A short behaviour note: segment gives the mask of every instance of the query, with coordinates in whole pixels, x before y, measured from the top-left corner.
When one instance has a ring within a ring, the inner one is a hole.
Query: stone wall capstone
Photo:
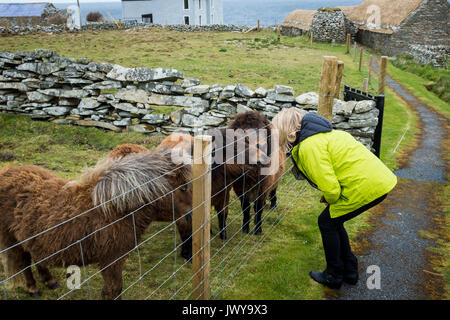
[[[117,132],[122,131],[169,134],[176,131],[194,133],[200,130],[215,127],[223,127],[237,113],[256,109],[272,119],[283,108],[297,107],[312,112],[317,112],[319,98],[317,93],[309,92],[297,96],[292,87],[277,84],[271,89],[260,88],[253,90],[242,84],[223,85],[219,84],[207,85],[201,84],[199,79],[185,77],[180,71],[172,69],[128,68],[107,63],[96,63],[87,58],[76,59],[63,57],[50,50],[38,49],[32,52],[0,52],[0,112],[26,115],[36,120],[50,121],[54,123],[96,127]],[[378,123],[378,112],[374,101],[346,102],[335,99],[333,111],[333,128],[347,131],[369,148],[372,147],[375,129]]]

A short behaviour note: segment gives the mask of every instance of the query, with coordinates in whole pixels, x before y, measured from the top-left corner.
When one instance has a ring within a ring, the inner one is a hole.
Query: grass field
[[[314,44],[311,49],[307,38],[282,38],[282,44],[276,44],[274,32],[247,33],[183,33],[157,30],[88,32],[57,35],[45,34],[0,38],[0,50],[18,51],[46,48],[54,50],[60,55],[72,57],[87,57],[97,62],[105,61],[130,67],[139,66],[175,68],[183,72],[186,77],[197,77],[205,84],[219,84],[242,83],[254,89],[261,86],[269,88],[276,84],[291,85],[297,94],[318,90],[323,55],[336,55],[345,63],[343,84],[360,87],[367,76],[367,66],[360,72],[352,57],[345,54],[344,45]],[[302,182],[297,182],[287,173],[279,190],[279,207],[272,212],[265,211],[267,217],[263,225],[264,237],[248,236],[239,232],[242,217],[237,202],[234,197],[228,220],[230,241],[225,244],[217,238],[212,241],[212,289],[216,298],[231,299],[323,299],[325,289],[309,280],[309,270],[323,269],[325,265],[317,218],[323,207],[319,202],[320,194]],[[0,114],[0,167],[10,164],[37,164],[47,168],[66,178],[76,178],[84,167],[93,165],[110,150],[120,143],[139,143],[151,148],[158,144],[162,137],[130,133],[113,133],[91,128],[58,125],[42,122],[35,122],[25,117]],[[416,127],[416,120],[403,101],[388,90],[386,97],[386,105],[381,156],[390,168],[395,168],[401,152],[412,142]],[[191,289],[190,284],[180,289],[191,276],[190,264],[185,265],[179,255],[171,254],[139,283],[124,294],[124,299],[139,299],[147,297],[178,269],[177,274],[162,286],[150,299],[170,298],[179,289],[176,299],[188,298]],[[136,252],[129,257],[124,274],[124,289],[139,277],[139,269],[146,271],[173,249],[176,232],[171,227],[141,247],[141,267]],[[73,299],[99,298],[103,279],[98,275],[89,281],[89,288],[85,286],[65,298]],[[364,214],[346,224],[351,237],[368,227]],[[65,286],[55,291],[49,291],[40,283],[43,294],[42,299],[54,299],[68,290]],[[8,298],[28,299],[28,295],[21,289],[12,289],[8,291]],[[168,224],[156,223],[151,225],[146,235],[147,238]],[[54,269],[63,285],[65,269]],[[87,275],[93,275],[97,269],[93,266],[87,268]],[[400,139],[408,127],[406,137],[393,153]],[[370,91],[374,92],[378,85],[374,79]],[[212,223],[213,230],[217,233],[217,223],[215,218]],[[251,256],[254,246],[260,242],[259,249]],[[238,269],[242,261],[242,269]]]

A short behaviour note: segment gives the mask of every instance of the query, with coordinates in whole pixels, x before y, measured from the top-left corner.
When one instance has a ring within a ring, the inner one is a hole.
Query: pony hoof
[[[49,290],[54,290],[60,288],[60,284],[57,282],[56,282],[52,284],[47,284],[47,288],[51,289]]]
[[[278,205],[276,204],[272,205],[270,207],[271,210],[276,210],[274,209],[278,208]]]
[[[40,298],[41,296],[40,292],[38,291],[33,293],[31,292],[29,293],[32,298]]]
[[[254,233],[254,235],[262,235],[262,230],[255,230]]]
[[[245,228],[243,228],[242,231],[243,233],[248,234],[249,233],[249,229]]]
[[[226,240],[227,239],[227,235],[225,234],[220,234],[220,239],[222,240]]]

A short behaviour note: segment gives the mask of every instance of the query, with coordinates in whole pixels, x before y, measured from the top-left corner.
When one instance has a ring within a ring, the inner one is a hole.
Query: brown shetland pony
[[[220,238],[226,240],[226,222],[230,197],[230,192],[234,183],[240,180],[245,172],[245,178],[248,184],[253,185],[257,182],[259,171],[260,161],[267,161],[266,155],[259,150],[256,146],[252,146],[245,142],[244,151],[239,151],[244,154],[245,161],[244,164],[237,164],[237,160],[230,158],[217,161],[215,157],[217,152],[224,150],[224,146],[231,146],[234,152],[232,157],[238,153],[238,143],[234,137],[227,135],[226,129],[215,129],[206,131],[213,136],[213,146],[212,155],[214,160],[212,164],[212,169],[211,204],[217,212],[220,232]],[[178,149],[175,154],[182,151],[192,157],[193,153],[193,144],[194,138],[188,134],[175,133],[165,138],[157,148],[157,150],[171,150]],[[224,156],[227,153],[223,151]]]
[[[117,159],[122,158],[128,155],[138,153],[145,152],[149,152],[150,150],[143,146],[135,144],[123,144],[118,146],[107,155],[107,157],[113,159]]]
[[[277,204],[276,191],[285,171],[286,148],[280,146],[277,139],[277,145],[272,145],[271,138],[274,128],[266,116],[257,111],[248,111],[243,113],[237,114],[229,124],[228,128],[235,130],[240,129],[246,131],[250,129],[265,129],[267,133],[267,139],[264,140],[258,139],[258,147],[261,148],[270,155],[271,161],[268,165],[276,166],[270,175],[259,175],[255,182],[252,183],[244,179],[240,179],[233,185],[233,189],[241,201],[241,206],[243,214],[243,220],[242,231],[249,234],[250,215],[251,203],[254,203],[255,217],[255,226],[254,233],[258,235],[262,233],[262,223],[261,218],[267,199],[271,201],[271,209],[276,208]]]
[[[115,160],[107,158],[82,176],[78,181],[69,181],[58,177],[49,171],[33,166],[8,166],[0,170],[0,250],[13,247],[3,253],[19,271],[23,270],[28,290],[32,296],[40,296],[30,267],[32,259],[37,265],[37,269],[44,282],[51,288],[57,288],[57,283],[48,270],[47,266],[59,266],[99,264],[104,281],[102,293],[104,298],[114,299],[122,292],[122,271],[126,257],[152,221],[173,221],[174,217],[183,242],[182,256],[190,260],[192,250],[190,237],[192,230],[190,212],[192,208],[191,184],[187,184],[191,179],[191,166],[175,166],[167,153],[156,151],[131,155]],[[171,190],[175,190],[172,197]]]

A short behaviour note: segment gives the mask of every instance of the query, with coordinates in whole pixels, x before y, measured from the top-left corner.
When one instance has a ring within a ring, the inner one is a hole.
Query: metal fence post
[[[375,151],[375,155],[380,158],[381,148],[382,130],[383,124],[384,112],[385,100],[385,96],[383,95],[378,95],[375,97],[376,105],[376,106],[379,111],[378,122],[377,126],[375,130],[373,147]]]

